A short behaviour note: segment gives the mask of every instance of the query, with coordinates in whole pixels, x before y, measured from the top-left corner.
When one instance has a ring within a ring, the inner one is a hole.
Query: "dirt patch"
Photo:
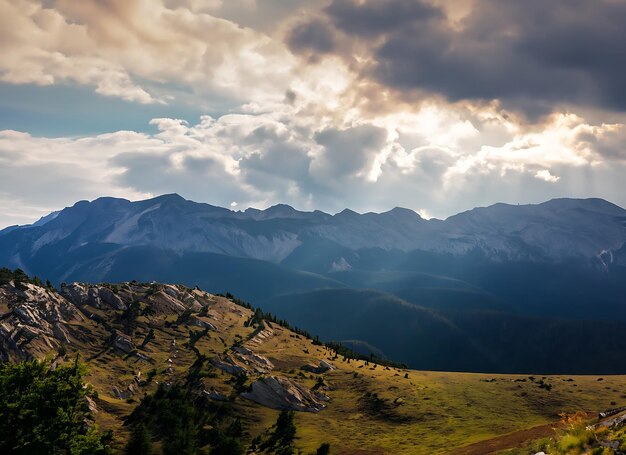
[[[559,427],[559,421],[554,423],[538,426],[532,428],[519,431],[487,440],[478,442],[452,451],[451,455],[486,455],[507,449],[516,448],[521,446],[525,443],[538,439],[553,436],[555,428]]]

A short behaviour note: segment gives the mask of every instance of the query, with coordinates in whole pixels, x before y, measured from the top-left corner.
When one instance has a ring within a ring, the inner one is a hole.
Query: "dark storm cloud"
[[[417,0],[371,0],[363,3],[352,0],[334,0],[325,10],[336,27],[347,33],[367,37],[371,37],[398,29],[404,25],[419,22],[433,18],[439,18],[443,17],[440,10],[424,2]]]
[[[626,92],[623,88],[626,70],[626,2],[611,0],[586,1],[580,0],[527,0],[521,1],[477,0],[472,11],[455,27],[436,7],[418,1],[394,0],[356,2],[335,0],[325,9],[326,19],[337,35],[347,36],[368,46],[372,63],[363,70],[363,75],[402,92],[411,91],[441,94],[451,101],[466,100],[501,100],[505,106],[518,109],[532,115],[552,110],[558,104],[588,105],[621,111],[626,110]]]
[[[293,28],[287,36],[287,44],[292,50],[297,52],[310,51],[320,54],[330,53],[336,49],[336,44],[332,30],[328,24],[318,20],[314,20],[310,22],[301,24]]]

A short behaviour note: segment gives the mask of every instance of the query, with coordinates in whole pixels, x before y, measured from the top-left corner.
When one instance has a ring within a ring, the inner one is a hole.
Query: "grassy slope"
[[[570,377],[549,377],[545,380],[554,385],[551,391],[542,389],[534,382],[514,382],[524,376],[491,375],[408,371],[408,379],[404,378],[405,371],[368,366],[356,361],[344,362],[339,358],[332,362],[339,368],[325,375],[325,380],[334,389],[328,393],[333,400],[326,409],[317,414],[297,413],[298,446],[310,454],[324,441],[330,442],[334,453],[350,453],[356,449],[367,449],[369,453],[446,453],[453,449],[473,442],[556,420],[558,412],[579,410],[596,411],[610,407],[612,402],[626,405],[626,377],[614,376],[597,382],[597,377],[571,377],[574,381],[566,382]],[[153,364],[109,350],[103,352],[100,344],[83,343],[80,350],[90,369],[89,380],[99,392],[97,419],[102,428],[115,430],[120,447],[128,433],[121,421],[137,405],[112,397],[111,387],[116,384],[120,389],[133,382],[133,375],[140,370],[144,376],[150,369],[156,368],[158,373],[151,385],[141,389],[137,398],[156,389],[156,381],[173,381],[183,378],[194,357],[193,353],[183,346],[189,332],[200,329],[183,325],[164,327],[165,320],[174,321],[176,316],[152,317],[156,336],[142,352],[155,360]],[[299,376],[299,366],[333,356],[330,351],[275,325],[274,336],[256,348],[256,352],[267,356],[278,366],[274,374],[295,378],[311,387],[316,380]],[[196,344],[197,349],[209,356],[222,352],[240,337],[246,338],[254,329],[242,326],[250,312],[222,298],[212,298],[214,309],[225,316],[220,333],[211,332]],[[236,408],[246,416],[245,423],[250,430],[250,439],[274,422],[278,412],[237,397]],[[204,379],[206,389],[212,386],[224,393],[232,393],[228,375],[214,369],[218,377]],[[133,340],[139,345],[147,333],[147,319],[141,317]],[[174,359],[172,375],[163,373],[171,356],[171,341],[176,338],[178,354]],[[107,335],[88,320],[84,326],[96,340]],[[365,395],[377,393],[379,401]],[[404,402],[399,405],[392,404],[399,397]]]
[[[298,445],[306,453],[313,453],[322,442],[331,442],[332,453],[352,453],[359,448],[369,453],[398,453],[415,454],[447,453],[471,443],[527,428],[557,421],[559,413],[579,410],[597,412],[611,407],[626,405],[626,376],[605,376],[601,382],[597,376],[548,376],[544,381],[552,385],[551,391],[538,387],[539,377],[533,383],[527,376],[429,372],[392,369],[339,358],[330,361],[339,368],[324,375],[324,380],[332,389],[327,393],[332,399],[327,408],[319,413],[296,413]],[[146,361],[106,347],[105,342],[109,333],[103,326],[87,318],[74,324],[74,341],[68,345],[66,359],[71,360],[78,351],[90,370],[88,380],[98,392],[96,419],[102,429],[113,429],[117,447],[121,448],[129,433],[123,422],[145,393],[155,392],[158,382],[183,381],[196,356],[186,345],[190,332],[200,332],[198,327],[175,323],[179,315],[165,308],[165,294],[151,286],[133,285],[133,299],[140,302],[141,309],[152,307],[157,314],[139,317],[132,341],[139,347],[148,332],[150,323],[154,328],[155,338],[138,351],[152,360]],[[300,366],[333,358],[333,352],[272,323],[273,336],[252,348],[256,353],[267,356],[276,366],[272,374],[291,378],[310,387],[317,381],[317,375],[301,374]],[[255,328],[243,326],[252,312],[224,298],[197,291],[188,290],[215,315],[219,332],[209,332],[196,343],[196,348],[209,358],[230,348],[235,342],[249,340]],[[237,397],[234,406],[244,417],[244,426],[249,430],[248,441],[276,421],[278,412]],[[123,390],[134,381],[134,377],[140,370],[144,379],[152,368],[158,372],[149,384],[139,387],[131,401],[113,398],[112,386]],[[208,368],[215,376],[202,378],[205,390],[213,387],[224,394],[234,396],[231,376],[216,369]],[[89,309],[120,329],[116,318],[119,312]],[[168,359],[172,359],[172,372],[167,373]],[[55,356],[55,350],[50,350],[49,357]]]
[[[335,389],[329,395],[334,399],[327,409],[317,414],[299,413],[297,417],[299,444],[309,454],[323,441],[328,441],[337,453],[348,452],[357,449],[368,449],[373,453],[448,453],[453,449],[481,440],[539,425],[558,421],[560,412],[582,410],[594,412],[611,407],[611,403],[626,404],[626,376],[606,376],[599,382],[597,376],[548,376],[544,381],[553,385],[551,392],[541,388],[537,384],[544,377],[537,377],[533,383],[527,376],[408,371],[408,379],[403,378],[405,371],[368,366],[356,361],[345,362],[335,361],[339,369],[325,375],[327,380]],[[284,333],[258,350],[272,359],[287,359],[282,368],[296,367],[305,360],[302,351],[302,344],[313,354],[322,355],[327,354],[321,347],[307,346],[309,341],[301,340],[297,343]],[[364,396],[367,392],[375,393],[386,402],[378,407]],[[396,407],[392,402],[400,397],[404,403]]]

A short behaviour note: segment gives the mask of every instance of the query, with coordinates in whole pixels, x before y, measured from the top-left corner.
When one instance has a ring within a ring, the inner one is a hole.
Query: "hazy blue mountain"
[[[79,202],[27,226],[16,226],[0,231],[0,266],[17,267],[58,284],[64,281],[158,281],[197,285],[214,292],[231,292],[325,338],[343,340],[360,349],[371,349],[417,368],[507,371],[596,371],[615,371],[615,356],[626,355],[626,347],[612,335],[626,323],[626,210],[600,199],[559,199],[536,205],[497,205],[471,210],[443,220],[425,220],[411,210],[398,208],[382,213],[359,214],[348,209],[334,215],[319,211],[303,212],[286,205],[238,211],[188,201],[177,195],[166,195],[143,201],[108,198]],[[586,353],[593,358],[575,361],[575,351]],[[611,340],[614,351],[602,350],[603,340]]]
[[[177,195],[165,195],[144,201],[132,202],[123,199],[101,198],[91,202],[81,201],[32,225],[2,231],[4,263],[29,265],[29,259],[45,246],[64,243],[68,251],[87,244],[108,243],[123,246],[151,245],[178,252],[206,252],[266,260],[271,262],[292,261],[300,248],[330,247],[334,253],[370,248],[408,252],[417,250],[464,255],[479,249],[489,259],[506,260],[559,261],[571,258],[598,258],[622,247],[626,241],[626,211],[603,200],[593,199],[580,200],[560,199],[537,205],[516,206],[501,204],[472,210],[443,220],[425,220],[410,210],[397,208],[381,214],[370,213],[360,214],[347,209],[333,216],[322,212],[301,212],[285,205],[279,205],[263,210],[250,209],[240,212],[185,200]],[[332,258],[338,269],[352,266],[347,257]],[[299,260],[309,260],[309,254]]]

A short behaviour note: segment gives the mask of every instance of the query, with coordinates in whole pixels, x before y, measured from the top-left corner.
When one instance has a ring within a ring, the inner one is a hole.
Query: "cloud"
[[[371,0],[367,1],[345,0],[333,0],[324,10],[337,28],[346,33],[364,37],[376,37],[384,33],[388,33],[408,25],[419,23],[444,16],[442,11],[426,2],[419,0]]]
[[[388,89],[396,92],[398,98],[422,99],[438,95],[450,101],[490,102],[496,100],[509,109],[515,109],[531,117],[557,111],[564,106],[594,106],[610,110],[626,111],[626,95],[623,89],[623,81],[626,77],[626,50],[622,44],[626,39],[626,3],[609,0],[590,2],[575,0],[504,2],[497,0],[474,0],[461,15],[453,14],[455,8],[439,6],[433,2],[400,0],[334,0],[323,11],[328,25],[332,27],[335,39],[348,37],[354,43],[349,52],[337,51],[350,64],[357,60],[360,75],[381,85],[380,90]],[[306,43],[301,43],[294,51],[307,48]],[[315,17],[316,27],[321,27],[320,18]]]
[[[364,211],[406,206],[439,217],[495,201],[536,202],[555,196],[600,196],[625,205],[620,172],[626,169],[626,114],[623,110],[623,3],[605,0],[591,4],[582,0],[543,2],[408,0],[331,0],[323,2],[268,0],[145,0],[69,1],[0,0],[0,81],[16,84],[88,86],[97,93],[151,106],[128,107],[149,116],[152,134],[121,130],[82,137],[37,137],[19,131],[0,131],[0,223],[27,219],[82,199],[108,195],[136,198],[171,192],[212,204],[262,207],[283,201],[305,209],[341,210],[346,207]],[[194,112],[212,112],[196,120],[164,103],[179,104],[181,100],[194,106]]]
[[[324,181],[329,183],[343,185],[343,178],[356,177],[362,177],[368,175],[377,154],[381,152],[387,137],[387,133],[384,129],[371,125],[360,125],[342,130],[331,128],[318,132],[315,136],[315,142],[323,147],[316,155],[313,161],[311,170],[318,180]]]
[[[560,177],[552,175],[549,170],[541,170],[536,172],[535,177],[536,178],[551,183],[555,183],[559,181]]]
[[[318,20],[313,21],[294,26],[287,35],[287,43],[289,48],[297,52],[304,52],[308,51],[319,54],[325,54],[336,50],[337,44],[334,37],[333,32],[327,24]]]
[[[266,35],[211,14],[211,10],[219,7],[196,10],[193,2],[163,3],[157,1],[139,0],[82,1],[58,0],[45,5],[29,0],[0,0],[0,50],[3,56],[0,62],[0,81],[16,84],[33,84],[44,85],[72,83],[93,87],[97,93],[144,104],[168,102],[172,97],[162,93],[165,84],[183,85],[200,95],[218,92],[240,101],[279,99],[287,87],[293,59],[282,43],[272,40]]]
[[[495,116],[472,117],[432,106],[410,115],[405,114],[352,125],[318,125],[315,118],[303,118],[283,112],[227,114],[216,118],[205,116],[195,125],[179,119],[159,118],[151,122],[158,130],[152,134],[123,131],[84,137],[45,138],[14,131],[0,131],[0,200],[3,208],[0,225],[33,221],[43,214],[80,200],[109,195],[135,199],[176,191],[185,197],[227,207],[235,200],[238,208],[263,207],[286,202],[302,209],[320,209],[333,212],[349,207],[360,211],[383,210],[402,205],[439,218],[475,206],[498,202],[537,202],[556,196],[598,196],[626,206],[621,179],[626,169],[626,157],[613,151],[626,137],[621,124],[593,124],[578,116],[561,114],[552,116],[549,122],[530,132]],[[490,137],[488,145],[477,145],[476,139],[484,134]],[[446,126],[453,134],[444,135]]]

